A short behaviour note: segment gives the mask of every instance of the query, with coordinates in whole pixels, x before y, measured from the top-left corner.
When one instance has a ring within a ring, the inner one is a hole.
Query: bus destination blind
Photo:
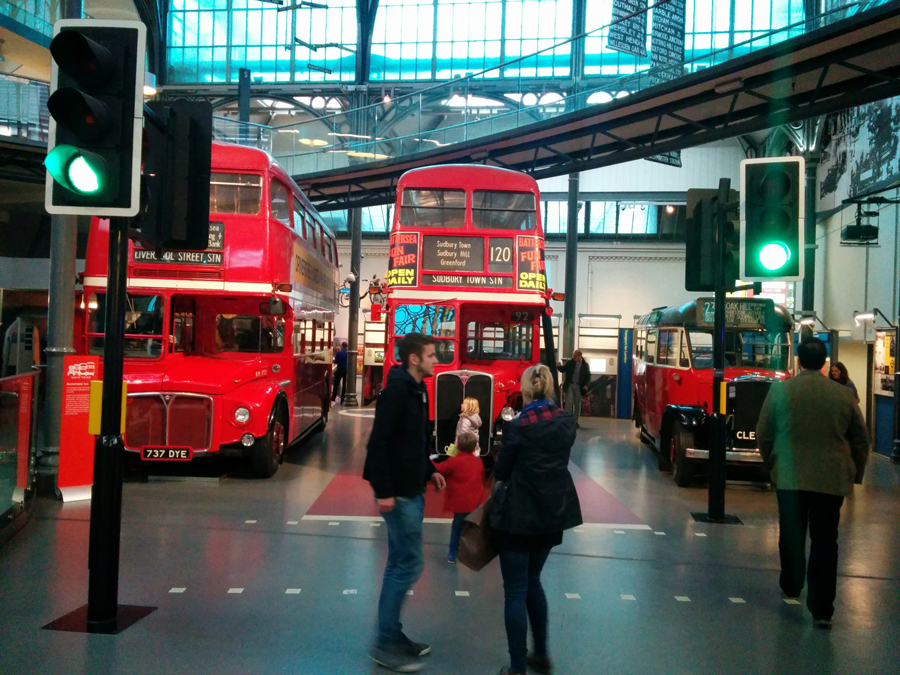
[[[477,237],[425,235],[422,253],[424,270],[444,272],[484,273],[484,239]]]
[[[388,287],[403,286],[418,286],[418,281],[417,277],[418,267],[419,233],[395,233],[390,237],[389,265],[385,281]]]
[[[133,262],[137,263],[207,265],[223,265],[224,233],[224,223],[209,222],[208,249],[203,251],[165,250],[158,256],[156,250],[144,248],[135,247],[133,253]]]
[[[513,277],[494,275],[444,274],[424,273],[422,281],[423,285],[436,286],[456,286],[478,288],[513,288]]]
[[[774,312],[774,302],[769,299],[728,299],[725,303],[725,322],[727,326],[754,328],[765,328],[769,322],[770,312]],[[697,301],[697,306],[702,309],[698,313],[697,324],[710,326],[714,325],[715,311],[715,304],[712,298],[702,298]]]

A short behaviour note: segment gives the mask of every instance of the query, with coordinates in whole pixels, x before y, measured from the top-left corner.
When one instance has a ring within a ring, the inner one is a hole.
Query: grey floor
[[[368,433],[370,418],[336,414],[325,432],[296,447],[273,480],[252,480],[233,464],[207,464],[205,474],[225,473],[223,480],[204,482],[128,482],[124,492],[120,603],[158,606],[158,610],[116,637],[41,630],[42,626],[86,602],[88,505],[40,501],[33,521],[0,551],[0,674],[73,674],[82,673],[339,674],[379,672],[366,658],[386,551],[385,530],[368,522],[302,520],[303,515],[342,466],[353,462]],[[631,426],[624,421],[584,420],[572,458],[576,464],[652,528],[620,531],[590,526],[569,534],[549,559],[543,578],[551,609],[551,649],[559,674],[899,673],[900,662],[900,468],[875,456],[865,482],[843,508],[837,611],[832,631],[815,630],[803,605],[786,605],[778,589],[777,520],[774,493],[756,484],[729,484],[727,510],[744,520],[742,527],[695,524],[689,512],[706,510],[705,488],[680,489],[656,470],[656,456],[638,442]],[[425,524],[426,569],[405,609],[405,628],[413,638],[433,643],[427,673],[494,674],[507,662],[499,568],[496,563],[479,573],[445,563],[448,524]]]

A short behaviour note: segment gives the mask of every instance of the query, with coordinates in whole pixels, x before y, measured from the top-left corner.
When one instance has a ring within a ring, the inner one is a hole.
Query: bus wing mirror
[[[261,315],[282,316],[286,314],[286,306],[284,300],[276,296],[273,296],[268,299],[270,300],[260,303],[259,310]]]
[[[565,293],[555,292],[551,294],[551,299],[557,301],[564,301],[565,299]]]

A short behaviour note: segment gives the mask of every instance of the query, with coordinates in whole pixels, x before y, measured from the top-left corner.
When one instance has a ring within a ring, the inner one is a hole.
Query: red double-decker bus
[[[538,207],[540,200],[537,182],[525,174],[492,167],[459,165],[421,168],[405,173],[399,180],[395,213],[390,240],[389,267],[386,278],[387,339],[385,369],[399,362],[396,344],[407,333],[418,332],[435,338],[438,361],[434,377],[427,379],[435,450],[440,453],[453,441],[463,398],[474,397],[479,401],[481,413],[480,446],[486,454],[500,438],[504,421],[512,418],[520,400],[520,378],[524,369],[540,361],[541,319],[547,306],[544,244]]]
[[[292,179],[267,153],[257,149],[215,142],[212,148],[209,245],[205,251],[155,250],[129,244],[124,375],[127,385],[125,446],[145,459],[182,459],[219,454],[248,456],[257,475],[267,478],[276,472],[288,444],[308,432],[324,428],[328,415],[334,315],[337,310],[338,259],[334,236]],[[83,319],[76,337],[83,353],[103,355],[108,235],[108,220],[92,220],[85,265]]]

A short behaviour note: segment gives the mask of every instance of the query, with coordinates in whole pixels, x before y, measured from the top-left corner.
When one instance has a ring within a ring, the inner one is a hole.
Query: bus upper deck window
[[[210,200],[209,209],[211,213],[239,214],[244,215],[255,215],[259,213],[260,209],[262,190],[262,177],[258,175],[231,173],[212,173],[210,184]]]
[[[293,225],[295,230],[299,236],[304,238],[306,237],[304,223],[304,210],[298,199],[294,198],[293,203]]]
[[[290,224],[291,220],[291,203],[288,190],[280,181],[271,180],[270,193],[271,213],[272,217],[286,224]]]
[[[403,191],[401,200],[400,221],[402,226],[411,227],[433,227],[462,228],[465,224],[466,195],[464,190],[441,190],[408,188]]]
[[[473,227],[480,229],[495,229],[528,231],[536,229],[536,204],[534,194],[525,192],[485,191],[477,190],[473,193],[472,217]]]

